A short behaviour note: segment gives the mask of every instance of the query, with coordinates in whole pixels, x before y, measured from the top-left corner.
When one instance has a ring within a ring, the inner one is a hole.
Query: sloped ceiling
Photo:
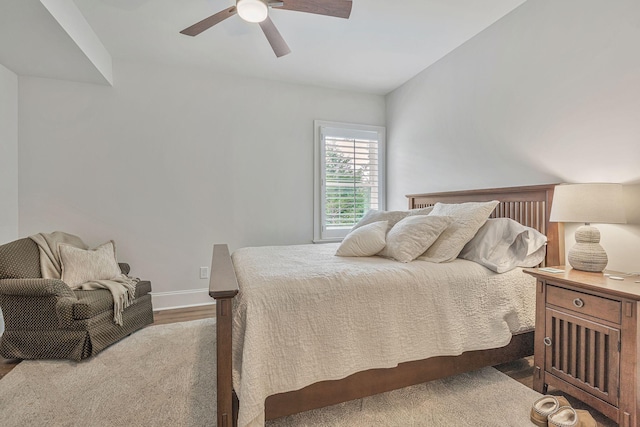
[[[82,15],[72,0],[0,0],[0,63],[17,74],[90,83],[112,84],[111,57]]]
[[[229,73],[290,82],[381,94],[388,93],[474,36],[521,4],[525,0],[405,0],[400,2],[387,0],[353,0],[352,14],[349,20],[297,12],[271,9],[270,16],[293,52],[281,58],[276,58],[258,25],[246,23],[235,15],[194,38],[182,35],[179,31],[202,19],[234,4],[234,0],[73,0],[113,58],[162,64],[199,67],[220,73]],[[92,82],[101,80],[84,54],[69,41],[69,36],[46,13],[37,0],[0,0],[0,62],[17,73]]]

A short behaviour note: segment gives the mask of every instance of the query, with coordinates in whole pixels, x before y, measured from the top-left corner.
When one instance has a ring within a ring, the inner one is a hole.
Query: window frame
[[[323,229],[325,223],[324,184],[324,173],[326,169],[324,166],[322,128],[331,128],[344,130],[345,135],[356,132],[377,132],[378,138],[378,209],[382,210],[386,209],[386,128],[381,126],[314,120],[314,230],[313,243],[340,242],[348,233],[351,228],[332,232],[329,237]]]

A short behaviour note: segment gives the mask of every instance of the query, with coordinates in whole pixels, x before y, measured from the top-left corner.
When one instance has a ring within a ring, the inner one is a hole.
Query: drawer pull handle
[[[551,338],[547,337],[545,337],[543,341],[546,346],[550,346],[552,345],[552,341]]]
[[[582,299],[578,298],[577,298],[573,300],[573,304],[578,308],[582,308],[584,305],[584,301]]]

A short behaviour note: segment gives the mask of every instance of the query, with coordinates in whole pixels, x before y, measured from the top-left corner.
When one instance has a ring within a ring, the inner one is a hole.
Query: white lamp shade
[[[626,223],[626,217],[624,207],[623,189],[621,184],[601,183],[589,183],[585,184],[571,184],[559,185],[555,187],[552,206],[549,221],[556,222],[599,223],[609,224],[620,223]]]
[[[258,23],[263,21],[267,18],[268,14],[268,7],[265,1],[261,0],[237,0],[236,6],[238,14],[242,19],[248,22],[254,23]]]

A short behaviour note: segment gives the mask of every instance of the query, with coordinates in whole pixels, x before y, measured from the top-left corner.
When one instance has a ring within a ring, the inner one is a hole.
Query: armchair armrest
[[[68,285],[62,281],[57,279],[28,278],[24,279],[0,279],[0,294],[4,295],[19,296],[35,296],[42,297],[46,296],[69,297],[76,299],[75,295]]]
[[[7,329],[14,328],[13,322],[18,322],[21,327],[40,329],[49,325],[65,328],[70,326],[73,319],[72,312],[74,303],[77,302],[77,297],[67,284],[60,280],[56,279],[29,278],[25,279],[0,279],[0,299],[5,317]],[[45,310],[36,312],[30,318],[24,318],[24,309],[29,298],[34,298],[36,304],[43,306],[49,304],[55,305],[55,312]]]
[[[130,271],[130,265],[126,263],[118,263],[119,266],[121,271],[123,274],[128,275]]]

